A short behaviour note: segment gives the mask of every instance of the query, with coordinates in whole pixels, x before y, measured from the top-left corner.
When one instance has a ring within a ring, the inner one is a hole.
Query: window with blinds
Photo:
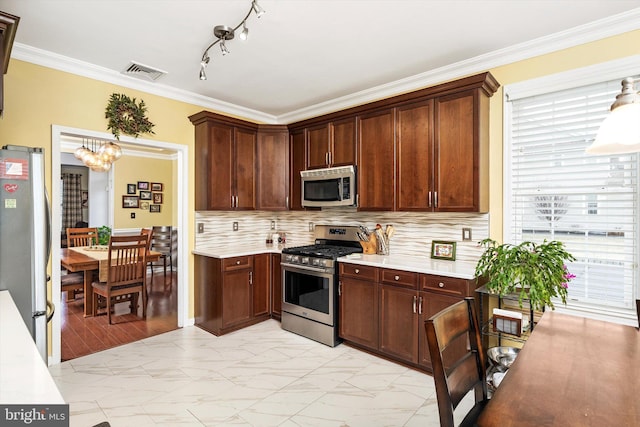
[[[603,156],[587,155],[584,150],[591,144],[615,97],[620,91],[622,78],[564,90],[507,100],[505,163],[506,180],[505,241],[512,242],[554,240],[562,241],[577,260],[567,267],[577,276],[569,285],[568,308],[615,316],[634,313],[636,278],[638,203],[638,162],[636,154]]]

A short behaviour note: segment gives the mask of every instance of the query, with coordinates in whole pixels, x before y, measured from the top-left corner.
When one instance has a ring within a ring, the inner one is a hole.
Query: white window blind
[[[605,156],[587,155],[584,150],[591,144],[615,97],[619,93],[622,77],[614,80],[507,101],[510,120],[507,127],[508,148],[505,153],[506,171],[505,180],[510,180],[505,195],[510,198],[505,223],[510,222],[504,240],[512,242],[554,240],[562,241],[577,260],[569,265],[569,270],[577,276],[569,285],[569,308],[614,315],[629,315],[634,312],[636,280],[638,201],[638,163],[636,154]]]

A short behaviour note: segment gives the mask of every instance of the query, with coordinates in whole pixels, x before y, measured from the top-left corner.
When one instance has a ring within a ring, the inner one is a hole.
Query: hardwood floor
[[[149,290],[146,321],[142,320],[135,315],[127,314],[113,318],[114,324],[109,325],[106,315],[84,318],[83,313],[83,294],[78,295],[74,301],[66,302],[66,292],[62,294],[61,308],[61,360],[65,361],[136,341],[151,336],[177,329],[177,279],[174,267],[173,284],[170,291],[165,289],[163,272],[154,273],[153,285]],[[129,309],[126,304],[119,304],[116,308],[115,314],[128,313]],[[151,275],[149,271],[149,281]]]

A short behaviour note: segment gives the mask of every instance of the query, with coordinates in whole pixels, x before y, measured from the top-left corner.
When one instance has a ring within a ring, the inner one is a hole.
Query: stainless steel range
[[[336,259],[349,254],[363,252],[357,234],[360,228],[353,226],[338,226],[316,225],[315,230],[315,245],[286,248],[282,250],[282,281],[283,285],[282,328],[333,347],[341,342],[338,336],[338,297],[337,293],[338,275],[338,264]]]

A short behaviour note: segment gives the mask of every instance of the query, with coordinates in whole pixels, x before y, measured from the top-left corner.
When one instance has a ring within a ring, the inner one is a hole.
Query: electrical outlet
[[[309,222],[308,227],[309,227],[309,231],[312,232],[314,231],[314,224],[313,222]]]
[[[197,226],[197,233],[204,233],[204,223],[198,223]]]
[[[238,231],[239,227],[238,228],[238,223],[239,222],[235,221],[233,223],[233,231]]]
[[[275,220],[271,220],[271,224],[270,226],[271,230],[275,230],[276,228],[276,222]]]
[[[462,240],[465,241],[471,241],[472,239],[472,237],[471,228],[465,228],[467,227],[463,228],[462,229]]]

